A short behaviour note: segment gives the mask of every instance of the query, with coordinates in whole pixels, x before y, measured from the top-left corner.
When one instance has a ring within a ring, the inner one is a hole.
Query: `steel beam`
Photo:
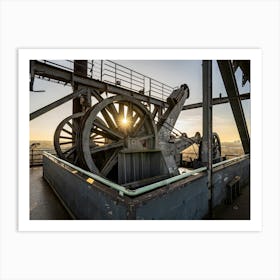
[[[55,80],[63,82],[66,84],[72,84],[77,83],[84,86],[98,90],[101,94],[105,91],[109,92],[113,94],[117,94],[127,96],[133,96],[135,99],[146,102],[149,102],[156,105],[167,108],[168,106],[167,102],[165,102],[156,98],[141,94],[137,92],[116,86],[97,80],[88,77],[84,77],[78,74],[74,74],[73,72],[50,65],[36,60],[32,60],[30,64],[30,72],[35,75]]]
[[[202,64],[203,89],[203,127],[202,150],[202,162],[206,165],[207,169],[207,185],[209,192],[209,215],[212,216],[213,200],[213,194],[212,171],[213,156],[212,151],[212,121],[212,60],[204,60]]]
[[[41,108],[37,110],[32,113],[30,113],[30,120],[32,120],[44,114],[53,109],[54,109],[59,106],[75,98],[87,90],[83,89],[82,89],[77,91],[76,91],[58,100],[53,102],[48,105]]]
[[[212,84],[212,61],[205,60],[202,65],[203,69],[203,104],[202,102],[203,108],[203,122],[202,155],[202,161],[206,166],[208,162],[209,164],[209,157],[211,157],[212,143],[211,138],[212,140]]]
[[[230,98],[228,97],[220,97],[218,98],[213,98],[212,101],[212,105],[217,105],[224,104],[230,102]],[[202,102],[198,102],[200,103],[188,104],[190,105],[185,105],[182,110],[187,110],[199,108],[203,106]],[[240,100],[245,100],[250,99],[250,93],[244,93],[239,96]]]
[[[234,117],[238,130],[244,151],[245,155],[246,154],[250,153],[250,139],[247,126],[246,121],[243,110],[237,85],[232,64],[230,60],[219,60],[217,61],[221,74],[229,99],[232,110]]]
[[[74,60],[74,74],[78,74],[85,77],[87,76],[87,60]],[[83,107],[80,100],[80,97],[77,97],[73,99],[73,103],[72,110],[73,114],[82,112],[83,111]],[[74,90],[78,90],[79,88],[79,84],[75,82],[74,81],[74,86],[73,84]],[[87,98],[89,103],[90,101],[90,94],[85,94],[83,95],[86,100]],[[79,121],[77,120],[73,120],[73,122],[75,122],[79,123]]]

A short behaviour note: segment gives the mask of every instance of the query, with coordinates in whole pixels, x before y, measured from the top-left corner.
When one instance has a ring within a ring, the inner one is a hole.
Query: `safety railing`
[[[72,164],[46,152],[44,152],[44,156],[55,162],[68,168],[73,171],[76,171],[93,179],[100,182],[109,187],[118,191],[120,196],[126,195],[132,197],[143,194],[150,191],[154,190],[167,185],[189,177],[198,174],[207,170],[207,167],[202,167],[170,178],[144,186],[140,188],[133,190],[128,189],[121,185],[115,183],[109,180],[91,172],[85,170]],[[250,156],[247,154],[236,158],[227,160],[214,164],[213,163],[213,168],[234,163],[235,162],[246,159],[249,159]]]
[[[43,153],[46,152],[53,155],[56,155],[56,153],[54,149],[47,149],[37,148],[35,149],[30,149],[29,155],[30,163],[30,167],[32,167],[39,166],[43,164]]]
[[[127,67],[110,60],[88,60],[87,69],[87,77],[98,80],[121,87],[136,92],[161,100],[166,101],[166,100],[175,88],[168,85],[157,80],[147,76]],[[41,62],[69,71],[74,72],[74,60],[41,60]],[[84,75],[84,73],[75,72],[78,74]],[[80,64],[77,60],[75,63]]]

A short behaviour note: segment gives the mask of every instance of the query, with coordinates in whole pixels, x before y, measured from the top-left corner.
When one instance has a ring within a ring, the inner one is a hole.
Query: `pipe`
[[[55,156],[47,152],[42,153],[49,158],[53,158],[55,161],[60,162],[80,172],[81,173],[90,177],[97,181],[102,183],[109,187],[118,191],[121,196],[126,195],[132,197],[137,196],[164,186],[186,178],[201,172],[206,171],[207,167],[202,167],[189,172],[178,175],[146,186],[139,188],[135,190],[130,190],[120,185],[110,181],[98,175],[82,169],[68,162],[58,158]],[[248,154],[242,156],[224,161],[213,165],[213,168],[246,158],[250,158]]]

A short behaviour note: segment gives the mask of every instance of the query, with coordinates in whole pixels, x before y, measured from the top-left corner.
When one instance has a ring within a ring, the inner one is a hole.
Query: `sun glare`
[[[124,117],[121,121],[121,122],[123,126],[127,126],[128,124],[128,120],[125,118]]]

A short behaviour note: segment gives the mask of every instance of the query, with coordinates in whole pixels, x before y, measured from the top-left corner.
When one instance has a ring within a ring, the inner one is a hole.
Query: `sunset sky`
[[[190,97],[185,104],[192,104],[202,101],[202,61],[194,60],[126,60],[114,61],[118,63],[173,87],[179,86],[184,83],[188,84],[190,91]],[[30,140],[52,140],[56,127],[63,119],[72,114],[72,100],[31,121],[30,122]],[[30,113],[72,92],[72,87],[59,85],[49,82],[35,79],[34,90],[45,90],[45,92],[30,92]],[[213,105],[213,130],[219,134],[222,142],[228,142],[240,140],[234,120],[232,112],[229,104]],[[196,131],[202,132],[202,108],[197,109],[182,111],[177,121],[176,126],[180,131],[185,132],[190,136],[194,135]],[[220,74],[216,61],[213,61],[213,97],[218,97],[220,92],[224,98],[227,96]],[[241,85],[241,72],[238,68],[236,76],[240,94],[250,92],[250,84],[247,82],[243,88]],[[243,107],[250,134],[250,100],[242,101]]]

